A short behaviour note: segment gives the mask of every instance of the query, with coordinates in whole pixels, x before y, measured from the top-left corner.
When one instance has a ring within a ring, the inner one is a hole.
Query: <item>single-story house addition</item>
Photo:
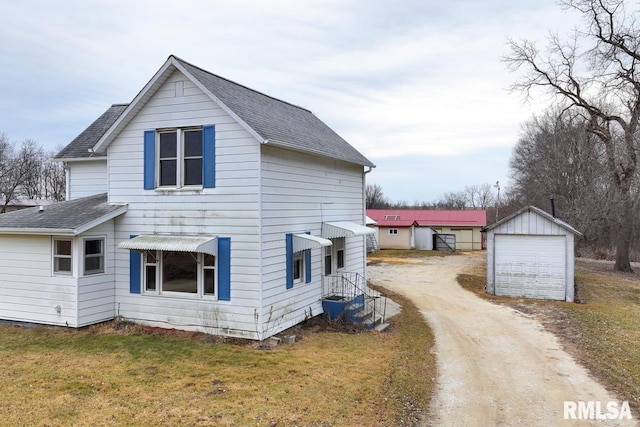
[[[380,249],[409,249],[432,250],[484,250],[482,230],[486,225],[486,210],[440,210],[384,209],[367,209],[367,215],[375,221],[377,229],[377,239]]]
[[[78,327],[120,316],[138,323],[262,340],[321,312],[327,284],[346,274],[364,281],[366,257],[364,236],[373,232],[365,226],[364,199],[365,177],[374,165],[311,112],[210,73],[172,55],[129,104],[114,104],[54,158],[64,164],[67,175],[67,202],[0,215],[0,315],[2,319]]]
[[[557,300],[574,302],[574,261],[575,257],[574,236],[582,234],[569,225],[536,207],[528,206],[494,224],[487,228],[487,280],[486,291],[491,294],[506,296]]]

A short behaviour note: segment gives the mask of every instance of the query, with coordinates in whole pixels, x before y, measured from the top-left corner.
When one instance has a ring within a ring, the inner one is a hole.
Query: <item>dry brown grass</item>
[[[367,265],[375,265],[383,262],[393,264],[398,264],[415,263],[420,262],[420,259],[434,257],[442,257],[455,255],[459,255],[459,252],[443,251],[410,250],[409,250],[386,249],[374,252],[367,255]]]
[[[383,426],[414,425],[427,407],[433,385],[435,363],[429,352],[434,340],[428,327],[408,301],[403,301],[407,308],[394,320],[391,332],[373,332],[353,334],[330,332],[311,333],[298,329],[298,342],[266,351],[240,341],[208,343],[205,335],[185,332],[152,330],[125,323],[113,323],[81,330],[45,327],[31,329],[5,325],[0,325],[0,381],[2,388],[0,418],[2,425],[34,425],[47,426],[70,425],[228,425]]]
[[[616,392],[621,400],[628,400],[635,414],[640,410],[640,274],[617,273],[597,263],[579,262],[576,269],[576,293],[581,303],[570,303],[506,298],[490,295],[485,292],[486,276],[484,269],[460,275],[457,280],[465,288],[488,300],[509,306],[537,317],[548,329],[559,337],[565,348],[608,388]]]

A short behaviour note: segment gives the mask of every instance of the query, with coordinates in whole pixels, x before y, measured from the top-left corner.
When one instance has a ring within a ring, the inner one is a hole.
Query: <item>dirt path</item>
[[[601,401],[604,409],[606,402],[616,400],[562,349],[555,336],[545,331],[539,323],[509,308],[492,304],[461,288],[456,281],[456,275],[466,269],[485,262],[483,256],[465,255],[422,259],[410,264],[381,264],[368,267],[368,278],[373,282],[411,298],[434,329],[439,373],[439,382],[432,412],[436,419],[426,421],[426,425],[447,426],[539,426],[637,425],[629,421],[612,421],[564,420],[564,401]]]

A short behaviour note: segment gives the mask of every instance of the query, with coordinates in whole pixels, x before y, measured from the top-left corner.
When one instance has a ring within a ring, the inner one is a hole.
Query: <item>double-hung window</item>
[[[160,187],[169,187],[202,186],[203,172],[202,168],[203,164],[203,150],[202,129],[178,129],[171,131],[163,131],[159,133],[159,150],[158,167],[159,173],[158,178]]]
[[[72,253],[73,239],[53,239],[53,270],[55,274],[69,275],[72,274]]]
[[[104,273],[104,238],[88,238],[84,240],[84,274],[87,275]]]
[[[144,131],[144,189],[165,188],[169,189],[192,188],[215,188],[215,129],[213,125],[200,127],[165,129],[154,131]]]
[[[144,292],[149,293],[164,294],[162,293],[207,296],[216,296],[216,257],[208,254],[189,252],[167,251],[157,251],[149,250],[144,252],[143,263],[143,274]]]

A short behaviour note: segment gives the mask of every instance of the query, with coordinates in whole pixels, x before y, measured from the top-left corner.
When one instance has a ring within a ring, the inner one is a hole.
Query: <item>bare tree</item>
[[[390,204],[389,200],[384,195],[381,186],[377,184],[368,184],[365,190],[366,208],[371,209],[380,209],[389,208]]]
[[[61,201],[65,199],[66,193],[66,178],[63,166],[60,162],[54,162],[51,160],[58,151],[51,151],[45,155],[45,158],[42,165],[42,187],[40,197],[49,200]]]
[[[456,192],[449,192],[444,194],[440,200],[436,202],[436,206],[438,209],[461,210],[465,209],[467,206],[467,196],[464,191],[460,191]]]
[[[636,199],[631,192],[638,164],[637,153],[640,148],[636,138],[640,120],[640,78],[638,66],[640,59],[640,28],[636,22],[637,12],[627,12],[625,2],[621,0],[565,0],[563,5],[582,14],[586,24],[583,30],[576,30],[568,42],[562,42],[557,35],[551,35],[549,45],[544,54],[530,41],[510,41],[511,54],[503,59],[512,70],[524,69],[527,73],[512,87],[530,97],[534,89],[541,88],[556,96],[556,100],[567,109],[574,109],[582,113],[588,121],[588,131],[597,137],[604,148],[609,179],[621,208],[615,218],[614,229],[618,230],[615,269],[621,271],[631,271],[629,251],[634,222],[634,204]],[[588,46],[582,47],[580,41],[588,41]],[[623,143],[618,144],[617,134]]]
[[[465,187],[464,194],[465,192],[468,207],[473,209],[477,209],[486,210],[490,204],[494,201],[495,197],[492,185],[488,183],[484,183],[482,184],[476,184],[469,186]]]
[[[33,175],[38,173],[41,157],[41,148],[33,140],[25,140],[22,144],[19,152],[14,152],[13,148],[7,151],[0,175],[0,192],[4,198],[4,203],[0,210],[0,213],[4,213],[10,202],[14,200],[20,193],[19,188],[27,182],[33,179]]]
[[[0,134],[0,195],[2,202],[0,209],[0,213],[4,213],[8,205],[19,197],[25,197],[29,199],[46,199],[59,201],[65,198],[65,174],[62,165],[51,161],[54,152],[46,153],[37,142],[28,139],[22,142],[18,150],[12,145],[5,134]]]
[[[607,175],[605,154],[596,136],[587,131],[588,123],[582,116],[568,111],[563,112],[556,109],[552,109],[528,121],[523,127],[523,133],[518,143],[514,148],[510,162],[511,182],[511,193],[518,193],[518,200],[527,205],[531,204],[550,211],[550,198],[553,197],[560,217],[584,232],[583,241],[596,249],[604,248],[608,249],[613,241],[610,226],[612,214],[620,208],[609,196],[613,193]]]

